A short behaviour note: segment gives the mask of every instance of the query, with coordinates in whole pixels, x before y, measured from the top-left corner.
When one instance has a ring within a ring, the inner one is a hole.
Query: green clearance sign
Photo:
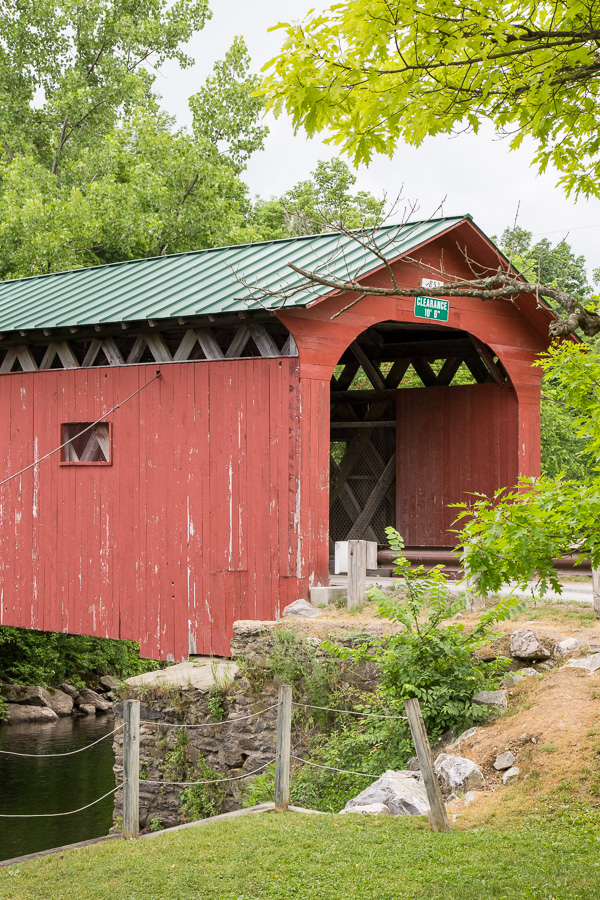
[[[424,296],[416,296],[414,303],[414,316],[418,318],[447,322],[449,317],[449,301],[444,299],[440,299]]]

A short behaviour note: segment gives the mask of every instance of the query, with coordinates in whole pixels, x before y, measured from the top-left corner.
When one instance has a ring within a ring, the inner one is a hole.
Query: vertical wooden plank
[[[125,700],[123,714],[123,779],[124,783],[123,794],[123,838],[137,838],[139,834],[139,778],[140,774],[139,763],[140,700]]]
[[[288,685],[280,685],[278,689],[278,704],[276,734],[276,749],[277,753],[275,779],[275,809],[279,812],[287,811],[289,804],[289,783],[291,755],[291,725],[292,703],[292,687]]]
[[[430,806],[428,816],[432,830],[438,832],[449,832],[450,828],[445,806],[437,777],[434,771],[431,749],[420,708],[419,701],[415,699],[405,700],[405,708],[414,744]]]
[[[348,609],[352,609],[364,603],[366,596],[367,543],[363,540],[348,540],[348,584],[347,605]]]

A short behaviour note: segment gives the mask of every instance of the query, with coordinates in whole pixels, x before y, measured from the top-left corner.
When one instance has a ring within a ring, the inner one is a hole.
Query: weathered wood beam
[[[387,428],[396,426],[396,420],[380,420],[376,422],[354,421],[341,422],[335,421],[331,421],[331,429],[342,429],[365,428]]]
[[[224,355],[210,328],[207,327],[203,328],[199,328],[195,330],[196,336],[201,347],[207,360],[216,360],[223,359]]]
[[[298,357],[298,349],[294,338],[292,334],[290,333],[287,338],[282,349],[281,354],[282,356],[293,357]]]
[[[350,443],[334,477],[331,479],[330,490],[330,503],[334,502],[352,469],[368,443],[372,432],[369,428],[358,429],[356,434]],[[365,417],[367,421],[376,421],[383,415],[388,404],[384,401],[382,402],[372,403]]]
[[[56,351],[64,368],[79,368],[80,364],[72,349],[66,340],[65,340],[55,342]]]
[[[100,339],[95,338],[91,342],[88,348],[81,365],[85,368],[93,366],[96,358],[101,348],[102,344]]]
[[[352,352],[362,367],[367,377],[377,392],[382,392],[385,388],[385,383],[382,375],[378,368],[374,365],[364,351],[355,340],[350,347]]]
[[[366,528],[371,522],[373,516],[388,490],[395,477],[396,455],[394,452],[391,457],[371,493],[359,516],[355,521],[347,537],[348,540],[361,539]]]
[[[50,369],[57,353],[56,345],[55,342],[51,342],[46,349],[43,357],[39,366],[40,370],[46,370]]]
[[[196,332],[192,329],[187,329],[180,343],[173,356],[173,361],[182,361],[189,360],[192,351],[197,341],[197,337]]]
[[[108,362],[112,366],[119,366],[124,365],[125,361],[113,338],[111,337],[106,337],[102,342],[102,350]]]
[[[250,333],[247,326],[242,324],[238,327],[229,347],[224,356],[229,359],[239,357],[241,356],[250,338]]]
[[[495,361],[489,348],[475,337],[470,334],[470,338],[480,358],[489,371],[493,379],[497,384],[501,385],[505,384],[506,380],[505,376],[498,365]]]
[[[148,334],[144,335],[146,343],[155,361],[159,363],[172,361],[172,356],[161,334],[159,332],[154,334]]]
[[[330,396],[332,402],[337,403],[345,402],[358,403],[374,403],[385,398],[392,399],[396,397],[397,393],[397,389],[386,389],[381,392],[367,389],[365,390],[332,390]]]
[[[438,386],[449,386],[451,383],[462,362],[462,357],[459,356],[446,359],[437,375],[435,384]]]
[[[359,363],[355,358],[345,364],[343,369],[337,378],[333,375],[332,380],[332,386],[334,390],[347,390],[350,386],[354,378],[360,367]]]
[[[17,358],[16,348],[10,347],[7,351],[2,363],[0,366],[0,372],[5,373],[11,371],[14,364]]]
[[[436,383],[436,375],[428,362],[421,358],[413,359],[411,363],[415,371],[420,379],[426,387],[433,387]]]
[[[146,349],[147,345],[144,335],[138,335],[135,340],[126,360],[127,364],[134,364],[139,363]]]
[[[396,360],[391,367],[385,380],[386,388],[398,388],[410,364],[410,360],[407,359],[403,360]]]
[[[17,357],[21,366],[24,371],[36,371],[38,368],[37,363],[28,345],[18,345],[16,348]]]
[[[281,355],[279,350],[272,337],[263,325],[252,322],[249,322],[247,326],[249,330],[250,334],[262,357],[274,358]]]
[[[477,382],[478,383],[485,383],[492,379],[489,371],[478,356],[474,355],[473,357],[465,357],[464,362]]]

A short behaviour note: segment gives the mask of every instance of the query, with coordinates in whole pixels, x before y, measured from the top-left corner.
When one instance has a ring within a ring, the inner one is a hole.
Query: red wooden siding
[[[449,531],[459,511],[447,507],[449,503],[473,500],[469,492],[480,492],[490,496],[499,487],[513,486],[517,480],[518,409],[515,392],[507,386],[485,384],[421,389],[403,389],[398,391],[397,413],[396,502],[398,528],[408,546],[455,546],[457,537]]]
[[[161,378],[112,414],[112,466],[61,466],[59,453],[0,488],[0,579],[2,624],[140,640],[142,655],[187,658],[188,652],[228,654],[232,622],[237,618],[273,619],[282,607],[306,592],[311,547],[298,551],[298,521],[309,521],[299,499],[300,465],[310,468],[312,462],[300,452],[298,361],[293,359],[250,359],[233,361],[191,362],[161,366]],[[150,380],[158,367],[154,365],[11,374],[0,377],[0,412],[4,425],[0,481],[58,445],[63,422],[91,422]],[[306,421],[311,417],[309,397]]]

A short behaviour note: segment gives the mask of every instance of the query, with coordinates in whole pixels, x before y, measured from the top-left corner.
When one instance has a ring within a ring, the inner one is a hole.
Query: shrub
[[[419,700],[429,737],[434,741],[449,729],[469,727],[489,715],[485,709],[474,704],[471,699],[476,692],[496,686],[498,676],[506,667],[509,661],[502,659],[485,663],[476,657],[475,652],[498,636],[492,631],[494,623],[509,618],[525,605],[515,597],[505,598],[479,618],[479,622],[469,633],[461,622],[448,623],[463,607],[464,599],[450,597],[442,565],[427,570],[422,566],[413,569],[404,554],[403,539],[391,526],[386,531],[391,549],[397,553],[395,575],[399,576],[396,595],[385,595],[378,587],[368,593],[377,604],[378,614],[403,627],[402,631],[352,651],[328,645],[337,655],[359,659],[375,659],[381,672],[381,695],[392,709],[403,712],[403,701],[412,697]]]
[[[73,681],[82,687],[86,684],[93,684],[101,675],[110,674],[122,679],[153,669],[161,668],[163,664],[154,660],[140,658],[138,642],[22,629],[3,625],[0,629],[0,679],[22,684],[41,684],[56,686],[63,681]]]

